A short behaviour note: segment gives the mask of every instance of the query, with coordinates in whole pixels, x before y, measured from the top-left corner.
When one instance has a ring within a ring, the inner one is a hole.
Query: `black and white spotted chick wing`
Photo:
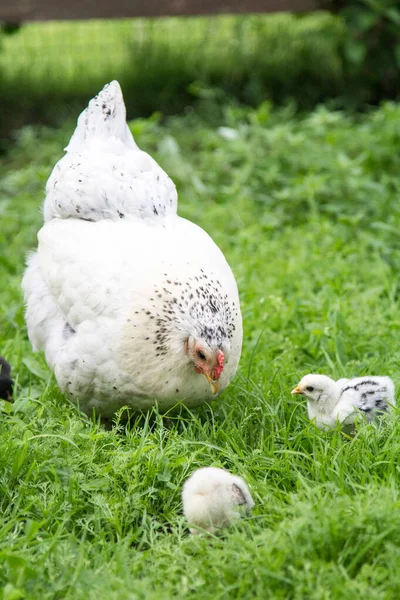
[[[339,380],[336,384],[338,387],[338,401],[335,407],[334,415],[339,421],[348,424],[353,423],[358,412],[362,413],[368,421],[372,421],[380,414],[389,411],[392,405],[395,405],[394,388],[393,381],[388,377],[366,376],[347,380]]]
[[[205,231],[177,215],[177,194],[173,182],[152,158],[136,146],[125,119],[125,108],[119,84],[113,81],[95,97],[79,118],[77,127],[64,156],[55,166],[47,184],[44,209],[45,223],[38,235],[38,251],[30,257],[23,281],[27,309],[26,315],[29,337],[35,349],[43,350],[60,387],[88,414],[93,410],[107,417],[126,404],[142,412],[157,403],[162,411],[181,401],[191,407],[212,399],[217,390],[222,391],[230,382],[236,371],[241,353],[242,325],[237,286],[233,274],[222,253]],[[210,361],[209,381],[200,372],[194,361],[195,355]]]

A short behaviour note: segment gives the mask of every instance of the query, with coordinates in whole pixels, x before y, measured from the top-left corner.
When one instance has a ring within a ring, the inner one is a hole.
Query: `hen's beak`
[[[215,396],[218,393],[219,389],[219,381],[217,380],[212,379],[210,375],[207,373],[205,372],[203,373],[207,380],[210,386],[212,392]]]
[[[298,387],[300,386],[296,386],[291,392],[291,394],[303,394],[302,390]]]

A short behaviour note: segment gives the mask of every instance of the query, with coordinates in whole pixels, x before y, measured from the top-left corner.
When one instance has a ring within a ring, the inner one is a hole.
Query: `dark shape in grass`
[[[13,395],[13,381],[11,377],[11,367],[7,361],[2,357],[0,357],[0,398],[8,401],[12,403]]]

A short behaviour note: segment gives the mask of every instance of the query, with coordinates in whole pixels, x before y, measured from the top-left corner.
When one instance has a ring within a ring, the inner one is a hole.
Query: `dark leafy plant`
[[[345,19],[350,34],[344,37],[343,52],[344,63],[347,82],[347,91],[346,95],[350,103],[358,105],[365,103],[375,104],[384,99],[393,99],[398,97],[400,93],[400,3],[396,0],[358,0],[354,2],[339,2],[340,13]]]

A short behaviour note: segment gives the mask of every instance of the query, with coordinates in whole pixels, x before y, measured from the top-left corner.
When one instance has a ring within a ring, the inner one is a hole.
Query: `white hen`
[[[182,495],[184,514],[190,525],[195,526],[190,529],[192,534],[198,534],[203,530],[211,532],[228,525],[241,516],[237,509],[242,505],[249,512],[255,505],[247,486],[242,479],[223,469],[211,467],[197,469],[184,484]]]
[[[389,377],[368,376],[351,379],[341,379],[336,382],[329,377],[317,374],[310,374],[303,377],[299,384],[290,393],[304,395],[308,401],[308,414],[310,419],[315,419],[316,425],[322,429],[334,427],[339,422],[346,426],[353,425],[357,416],[361,414],[369,421],[374,420],[378,415],[390,410],[390,405],[395,405],[394,390],[394,384]]]
[[[34,349],[44,350],[47,362],[54,371],[59,385],[88,414],[94,409],[105,417],[110,416],[121,406],[128,405],[137,410],[145,410],[157,402],[164,411],[182,399],[187,406],[193,407],[211,399],[228,385],[236,371],[241,352],[242,328],[238,291],[234,277],[221,251],[202,229],[177,215],[177,194],[173,182],[149,155],[138,149],[126,124],[125,108],[119,84],[114,81],[100,92],[81,115],[64,157],[56,165],[47,183],[44,208],[45,224],[38,234],[38,250],[30,258],[23,282],[27,307],[26,316],[29,336]]]

